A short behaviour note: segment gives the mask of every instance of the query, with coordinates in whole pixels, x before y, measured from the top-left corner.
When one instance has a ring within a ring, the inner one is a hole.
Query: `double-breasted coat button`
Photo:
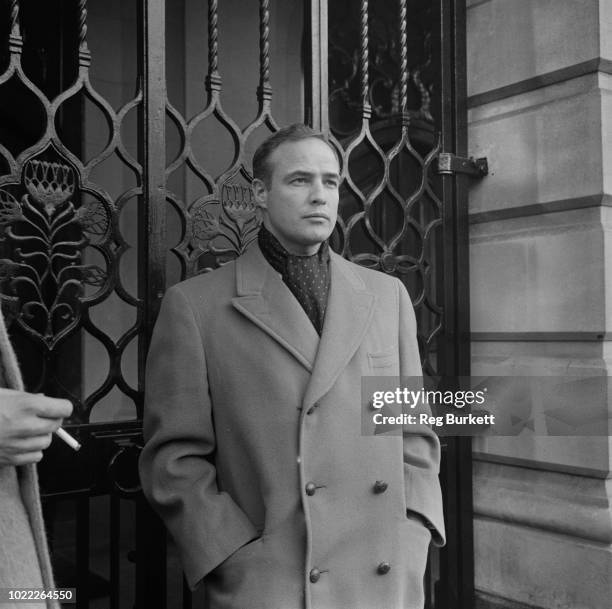
[[[381,575],[387,574],[390,571],[391,567],[389,563],[387,562],[382,562],[378,565],[377,569],[377,573]]]
[[[373,489],[375,493],[383,493],[387,490],[388,486],[387,482],[381,480],[377,480],[374,485]]]
[[[311,583],[315,583],[320,579],[321,573],[319,569],[318,568],[314,568],[310,570],[309,578]]]
[[[311,496],[315,494],[317,486],[312,482],[308,482],[305,486],[305,491],[308,496]]]

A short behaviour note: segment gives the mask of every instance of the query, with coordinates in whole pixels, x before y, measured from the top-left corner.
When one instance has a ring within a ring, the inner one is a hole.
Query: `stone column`
[[[612,375],[612,2],[608,0],[468,0],[469,154],[489,157],[490,175],[472,188],[470,201],[472,368],[473,375]],[[517,437],[477,439],[474,444],[475,573],[479,608],[608,609],[612,598],[611,441],[609,435],[594,437],[542,437],[527,428]]]

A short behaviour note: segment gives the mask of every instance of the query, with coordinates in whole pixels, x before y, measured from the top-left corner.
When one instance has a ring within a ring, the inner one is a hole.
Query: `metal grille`
[[[3,7],[9,29],[0,83],[0,275],[3,308],[25,370],[28,389],[69,398],[75,406],[69,427],[85,446],[77,456],[54,442],[40,470],[59,584],[78,586],[78,607],[129,606],[189,607],[199,601],[186,590],[172,547],[166,544],[165,531],[141,498],[137,473],[145,355],[159,305],[167,284],[209,270],[241,254],[255,238],[259,222],[250,190],[250,156],[256,144],[282,124],[304,119],[329,133],[342,161],[343,179],[339,216],[331,244],[351,261],[399,276],[410,291],[417,310],[421,353],[427,375],[464,374],[470,353],[457,336],[467,331],[465,187],[453,177],[436,177],[431,165],[442,150],[464,153],[464,3],[459,0],[418,0],[329,2],[316,0],[298,3],[303,26],[302,56],[297,66],[304,71],[304,104],[289,111],[274,101],[274,16],[291,5],[258,0],[254,46],[238,45],[237,66],[257,50],[257,90],[226,88],[235,66],[223,58],[224,29],[235,16],[222,11],[232,3],[209,0],[202,35],[207,31],[205,101],[189,108],[175,95],[166,66],[172,12],[199,3],[140,0],[134,6],[132,39],[137,41],[132,93],[118,104],[96,90],[90,71],[92,59],[88,44],[88,4],[83,0],[35,3],[10,0]],[[432,554],[427,583],[427,607],[469,607],[472,578],[469,445],[451,440],[446,443],[443,472],[450,542],[445,552]],[[256,98],[257,110],[243,125],[228,103],[241,96]],[[95,152],[87,141],[87,128],[94,123],[107,132]],[[107,531],[101,564],[92,559],[97,527]],[[223,139],[229,162],[220,169],[209,150]],[[101,169],[110,163],[129,178],[114,181]],[[63,555],[61,540],[68,538],[72,556]]]
[[[259,84],[256,92],[258,103],[258,113],[245,128],[241,128],[224,109],[222,101],[222,77],[219,64],[219,8],[216,0],[208,2],[208,71],[205,78],[207,97],[206,104],[188,122],[168,100],[166,104],[166,112],[178,131],[182,145],[177,155],[166,167],[166,177],[170,178],[174,172],[186,165],[208,193],[189,201],[169,189],[166,199],[180,217],[182,239],[171,250],[181,263],[181,279],[209,270],[243,253],[257,235],[259,223],[251,190],[250,160],[246,154],[247,142],[259,127],[267,128],[269,134],[279,129],[272,115],[271,103],[273,90],[270,81],[270,0],[259,0]],[[198,161],[193,145],[194,133],[206,121],[213,121],[229,135],[233,144],[232,163],[219,177],[211,175],[210,170]]]
[[[58,585],[79,587],[78,607],[89,607],[89,596],[109,596],[112,608],[119,606],[119,570],[135,558],[120,546],[120,512],[124,529],[134,529],[133,509],[121,499],[136,497],[139,493],[133,440],[139,436],[142,411],[142,388],[138,373],[138,348],[144,349],[146,301],[125,269],[127,258],[134,260],[142,254],[129,216],[143,193],[143,166],[130,152],[124,138],[126,115],[139,110],[143,99],[141,80],[136,80],[136,92],[116,109],[95,89],[90,78],[91,55],[88,46],[88,11],[86,2],[20,3],[14,0],[3,5],[9,28],[4,69],[0,79],[2,102],[0,204],[2,303],[30,391],[67,398],[75,407],[68,426],[84,446],[78,456],[55,441],[40,468],[42,490],[46,497],[45,509]],[[103,577],[89,571],[92,564],[90,538],[93,519],[101,517],[107,534],[103,547],[107,559],[96,565]],[[111,160],[131,175],[129,188],[99,181],[100,168]],[[107,130],[105,140],[94,153],[84,140],[86,117],[97,116],[99,126]]]
[[[137,388],[123,374],[121,360],[129,343],[142,332],[142,301],[124,281],[119,270],[122,257],[130,247],[120,229],[119,217],[126,203],[143,192],[139,185],[114,197],[92,177],[97,167],[114,154],[135,174],[137,183],[142,183],[142,166],[130,155],[122,141],[121,126],[125,115],[142,101],[142,90],[117,111],[94,89],[89,79],[90,55],[87,44],[87,10],[85,2],[77,2],[74,15],[77,21],[76,56],[78,60],[78,73],[70,86],[51,99],[27,76],[22,65],[23,38],[21,34],[18,1],[12,1],[10,7],[9,65],[0,80],[12,93],[19,84],[20,103],[39,106],[42,116],[42,138],[16,155],[0,144],[0,152],[9,169],[0,179],[1,222],[4,235],[2,269],[3,302],[15,331],[26,337],[41,356],[39,374],[29,382],[29,390],[49,392],[71,400],[75,408],[73,422],[88,423],[95,404],[116,387],[133,401],[133,418],[140,414],[141,402]],[[62,347],[80,330],[105,351],[109,364],[103,382],[91,391],[64,379],[65,373],[60,363]],[[80,122],[83,118],[79,106],[86,100],[96,106],[108,126],[109,136],[106,146],[88,161],[79,150],[72,150],[63,139],[62,125],[69,121]],[[95,306],[109,298],[112,293],[134,311],[135,322],[113,341],[89,313]]]
[[[432,90],[439,96],[440,82],[435,82],[431,74],[433,13],[431,4],[410,2],[410,12],[405,1],[369,4],[366,0],[333,5],[330,14],[330,57],[329,98],[330,128],[343,161],[345,180],[343,184],[336,242],[343,255],[359,264],[399,276],[407,286],[418,314],[421,353],[425,372],[431,375],[440,374],[435,355],[436,338],[442,329],[442,307],[437,297],[438,263],[439,236],[442,222],[442,203],[439,197],[439,180],[433,175],[432,166],[440,150],[440,138],[432,115],[431,100]],[[410,24],[410,61],[407,31]]]

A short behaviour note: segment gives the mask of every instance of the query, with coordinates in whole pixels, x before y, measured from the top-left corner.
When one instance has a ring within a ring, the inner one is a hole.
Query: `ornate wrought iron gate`
[[[144,366],[148,342],[164,289],[175,281],[215,267],[245,250],[257,234],[257,221],[250,190],[250,154],[261,139],[284,123],[302,119],[330,133],[344,165],[340,215],[332,240],[335,248],[353,261],[399,276],[409,288],[418,314],[420,344],[425,373],[432,376],[469,374],[466,192],[460,178],[438,175],[435,170],[440,151],[466,154],[464,0],[397,0],[390,2],[316,0],[288,3],[259,0],[258,6],[232,0],[209,0],[205,11],[194,1],[139,0],[134,5],[58,0],[42,3],[10,0],[2,7],[8,28],[0,79],[0,205],[2,302],[30,390],[70,398],[75,408],[69,427],[85,446],[79,455],[54,442],[40,468],[47,518],[59,583],[78,587],[78,607],[190,607],[192,602],[162,528],[141,497],[137,476]],[[447,548],[432,553],[427,582],[427,607],[471,609],[472,579],[470,444],[466,439],[447,439],[444,448],[443,477],[449,538]],[[130,73],[134,91],[116,100],[104,77],[92,76],[92,60],[109,63],[103,35],[98,36],[98,54],[90,52],[96,27],[105,24],[105,11],[116,11],[114,24],[131,24],[135,61]],[[193,65],[207,29],[207,66],[203,90],[182,87],[200,68]],[[258,23],[252,34],[235,33],[236,54],[227,53],[223,32],[240,14],[242,26]],[[168,64],[176,11],[180,13],[185,40],[180,61]],[[249,43],[258,44],[256,87],[249,87],[251,76],[241,65],[253,59]],[[280,51],[273,45],[291,27],[299,36],[287,36]],[[257,104],[250,119],[246,95],[252,91]],[[281,86],[273,88],[275,65]],[[173,71],[180,64],[183,81]]]

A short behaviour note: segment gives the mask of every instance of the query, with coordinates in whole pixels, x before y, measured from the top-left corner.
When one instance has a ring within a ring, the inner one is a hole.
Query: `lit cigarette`
[[[60,426],[55,432],[60,439],[61,439],[69,446],[74,450],[77,451],[81,448],[81,444],[71,435],[62,428]]]

